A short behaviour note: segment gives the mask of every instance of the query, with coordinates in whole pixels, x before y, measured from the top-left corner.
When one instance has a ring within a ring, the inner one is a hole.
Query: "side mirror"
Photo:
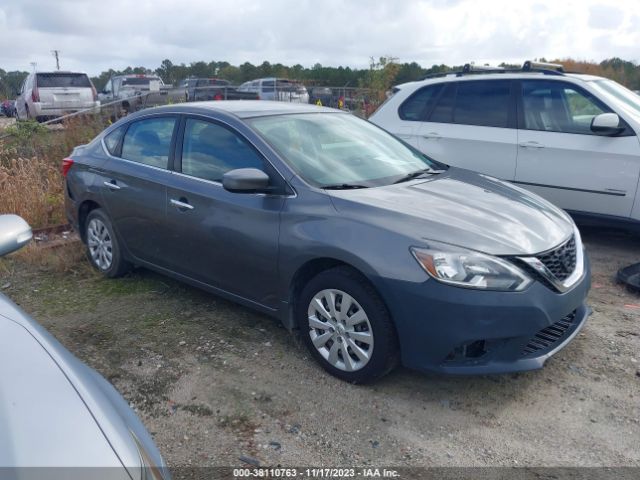
[[[6,255],[23,247],[32,239],[32,232],[31,228],[27,222],[19,216],[10,214],[0,215],[0,257]]]
[[[223,175],[222,185],[228,191],[236,193],[248,193],[265,192],[269,190],[269,176],[264,172],[258,169],[252,168],[242,168],[229,171]]]
[[[618,115],[614,113],[604,113],[593,117],[590,128],[593,133],[600,135],[611,136],[618,134],[624,130],[624,126],[620,126],[620,119]]]

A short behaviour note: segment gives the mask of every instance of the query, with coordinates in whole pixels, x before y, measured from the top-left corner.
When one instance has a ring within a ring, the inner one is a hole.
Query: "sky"
[[[640,61],[640,0],[508,0],[186,0],[0,0],[0,68],[7,70],[32,70],[31,62],[36,62],[38,71],[56,68],[52,49],[60,50],[61,69],[81,71],[94,75],[110,68],[122,69],[128,66],[144,66],[155,70],[166,57],[176,63],[221,60],[237,65],[248,61],[257,65],[266,60],[272,63],[336,66],[366,67],[370,57],[394,56],[401,62],[417,62],[426,67],[436,64],[458,65],[473,61],[479,64],[517,63],[534,58],[572,58],[598,61],[615,56],[636,62]]]

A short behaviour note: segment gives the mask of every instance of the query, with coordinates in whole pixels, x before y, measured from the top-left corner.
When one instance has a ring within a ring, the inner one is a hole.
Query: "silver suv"
[[[29,74],[23,83],[15,104],[16,117],[20,120],[35,119],[39,121],[59,117],[65,114],[87,109],[98,108],[100,104],[96,90],[86,73],[59,71],[52,72],[39,72]]]

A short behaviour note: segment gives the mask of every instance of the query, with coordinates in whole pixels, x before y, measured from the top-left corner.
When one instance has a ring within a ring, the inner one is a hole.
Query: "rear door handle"
[[[537,142],[531,141],[527,142],[519,143],[519,147],[524,148],[535,148],[537,149],[544,148],[544,145],[541,144]]]
[[[433,139],[437,140],[442,138],[442,137],[439,133],[435,132],[430,132],[423,135],[423,138],[428,139]]]
[[[194,206],[186,202],[180,201],[183,200],[170,199],[170,204],[181,210],[193,210]]]
[[[116,184],[114,179],[111,181],[105,181],[104,184],[107,187],[111,190],[119,190],[122,188]]]

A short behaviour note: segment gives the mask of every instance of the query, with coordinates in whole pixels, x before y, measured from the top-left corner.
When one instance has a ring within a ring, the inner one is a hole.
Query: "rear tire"
[[[104,275],[109,278],[115,278],[123,275],[131,269],[131,264],[124,259],[121,247],[109,218],[103,210],[99,208],[91,211],[87,217],[85,225],[85,235],[87,250],[87,255],[92,265]]]
[[[376,290],[361,274],[349,267],[339,266],[322,272],[312,279],[303,289],[296,303],[296,319],[304,342],[315,360],[328,372],[336,377],[351,383],[365,383],[374,381],[391,371],[399,362],[399,350],[396,332],[390,314]]]

